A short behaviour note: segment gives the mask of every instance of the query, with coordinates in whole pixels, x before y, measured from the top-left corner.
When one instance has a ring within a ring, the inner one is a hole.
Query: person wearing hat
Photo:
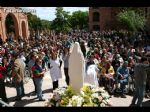
[[[124,93],[125,86],[128,84],[129,70],[128,65],[128,61],[124,61],[123,65],[121,66],[117,69],[117,73],[118,83],[120,83],[121,95],[122,98],[126,98],[126,97]]]
[[[16,92],[17,92],[17,96],[15,100],[20,101],[18,100],[22,100],[20,99],[25,95],[24,90],[23,82],[24,78],[25,64],[22,60],[22,59],[19,58],[19,53],[18,52],[14,52],[13,56],[14,58],[14,63],[12,67],[12,79],[15,84]]]
[[[145,70],[150,69],[150,65],[148,59],[146,57],[142,57],[140,63],[138,63],[136,64],[134,69],[135,81],[135,93],[134,95],[130,106],[135,106],[135,102],[137,101],[136,105],[141,107],[142,106],[142,102],[144,97],[146,85],[147,77],[147,71]]]

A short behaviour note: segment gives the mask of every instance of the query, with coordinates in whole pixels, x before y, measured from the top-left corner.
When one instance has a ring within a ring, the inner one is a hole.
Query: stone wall
[[[8,14],[10,14],[14,21],[15,31],[16,36],[15,39],[19,38],[18,37],[18,36],[22,36],[24,38],[28,38],[29,34],[28,25],[27,15],[24,14],[24,13],[20,11],[21,12],[17,11],[20,9],[16,7],[0,7],[0,33],[2,37],[3,40],[5,41],[7,38],[6,32],[5,21]]]

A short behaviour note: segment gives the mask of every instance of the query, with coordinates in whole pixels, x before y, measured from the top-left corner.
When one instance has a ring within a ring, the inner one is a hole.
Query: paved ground
[[[44,107],[45,103],[45,102],[38,101],[38,100],[35,95],[32,95],[30,94],[34,89],[32,80],[31,80],[24,86],[25,88],[25,92],[27,95],[21,99],[23,100],[21,101],[13,101],[16,95],[16,91],[15,88],[6,87],[7,97],[9,98],[10,104],[11,106],[20,107]],[[44,78],[43,84],[43,88],[44,98],[47,99],[48,99],[50,94],[52,91],[52,82],[50,76],[48,71]],[[113,106],[123,106],[128,107],[130,105],[132,98],[132,96],[127,96],[127,98],[120,98],[112,96],[112,98],[110,99]],[[61,87],[66,86],[64,74],[63,77],[60,81],[59,79],[59,86]],[[146,99],[144,99],[144,103],[142,103],[146,106],[150,106],[150,100]]]

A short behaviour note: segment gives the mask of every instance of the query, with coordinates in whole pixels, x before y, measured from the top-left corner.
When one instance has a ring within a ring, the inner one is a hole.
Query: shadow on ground
[[[52,93],[53,91],[53,89],[45,89],[47,90],[43,90],[43,94],[48,93]]]
[[[150,107],[150,100],[146,101],[142,103],[143,107]]]
[[[14,96],[9,98],[8,97],[9,102],[14,102],[14,101],[16,98],[16,96]],[[24,95],[28,97],[35,95],[35,94],[32,93],[34,92],[30,92],[30,93]]]
[[[30,100],[25,99],[20,101],[16,101],[14,105],[12,106],[17,107],[23,107],[28,104],[33,103],[38,101],[36,99],[38,98],[34,98],[32,99],[28,99]]]
[[[14,102],[16,103],[12,106],[17,107],[24,107],[26,105],[31,104],[29,103],[39,102],[37,97],[32,99],[24,99],[20,101],[14,101],[16,97],[17,96],[8,98],[9,102]],[[53,89],[45,89],[47,90],[43,90],[43,94],[48,93],[52,93],[53,91]],[[31,92],[26,94],[25,96],[28,97],[32,96],[36,96],[36,93],[35,95],[34,91]]]

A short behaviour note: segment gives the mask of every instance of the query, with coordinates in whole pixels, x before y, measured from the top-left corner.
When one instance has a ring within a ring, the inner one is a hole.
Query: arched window
[[[96,31],[100,31],[100,26],[98,25],[93,25],[93,30]]]
[[[94,12],[93,15],[93,22],[99,22],[99,20],[100,14],[98,12]]]

